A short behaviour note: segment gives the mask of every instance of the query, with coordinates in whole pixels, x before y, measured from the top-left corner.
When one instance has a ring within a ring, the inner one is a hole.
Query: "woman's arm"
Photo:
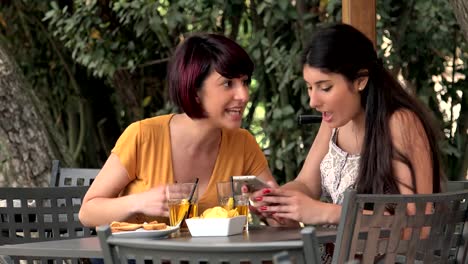
[[[433,193],[433,168],[431,151],[425,131],[419,118],[413,113],[407,110],[399,110],[392,115],[389,123],[393,145],[397,153],[400,153],[407,158],[413,169],[414,175],[414,182],[413,180],[410,167],[403,162],[397,159],[393,159],[393,173],[396,178],[400,192],[404,194],[420,193],[421,194]]]
[[[120,161],[117,155],[111,154],[89,189],[84,198],[79,214],[80,221],[86,226],[96,226],[104,224],[108,224],[113,221],[122,221],[126,220],[136,213],[143,213],[147,215],[158,216],[168,216],[167,210],[166,199],[164,186],[150,190],[145,192],[118,197],[121,192],[130,182],[127,172],[125,168]]]

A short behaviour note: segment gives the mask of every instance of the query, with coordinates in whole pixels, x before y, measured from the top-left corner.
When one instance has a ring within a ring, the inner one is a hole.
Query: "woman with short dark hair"
[[[168,211],[164,185],[172,183],[194,182],[198,177],[199,198],[197,211],[202,212],[206,209],[217,205],[216,183],[220,181],[228,181],[232,175],[256,175],[266,181],[275,182],[262,151],[249,131],[240,128],[244,110],[249,100],[249,86],[254,66],[250,58],[243,48],[233,41],[223,36],[214,34],[197,34],[187,38],[178,46],[169,65],[168,72],[168,79],[171,98],[183,113],[158,116],[133,123],[121,135],[102,169],[85,196],[79,215],[81,221],[88,226],[96,226],[116,221],[124,221],[141,223],[155,220],[167,222]]]

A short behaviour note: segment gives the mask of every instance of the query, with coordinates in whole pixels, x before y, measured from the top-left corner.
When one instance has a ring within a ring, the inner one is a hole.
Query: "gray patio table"
[[[156,246],[171,243],[190,243],[203,244],[209,247],[225,247],[232,243],[272,243],[277,244],[278,242],[290,244],[302,244],[301,236],[300,232],[301,228],[271,227],[255,227],[242,234],[223,237],[191,237],[189,231],[183,231],[172,234],[167,238],[131,238],[141,240],[146,244],[150,244]],[[0,255],[17,256],[59,257],[68,258],[102,258],[102,253],[98,237],[81,238],[64,240],[37,242],[31,243],[4,245],[0,246]],[[336,238],[336,229],[330,228],[316,227],[316,233],[318,242],[322,244],[325,243],[334,242]]]

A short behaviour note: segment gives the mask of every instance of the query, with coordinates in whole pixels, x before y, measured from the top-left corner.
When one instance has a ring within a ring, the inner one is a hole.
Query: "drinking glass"
[[[225,182],[217,182],[217,189],[218,201],[219,205],[227,210],[235,209],[241,215],[245,215],[247,220],[249,216],[249,198],[248,194],[242,194],[241,189],[242,183],[236,182],[227,181]],[[246,229],[248,222],[246,219]],[[234,190],[234,195],[232,194]]]
[[[186,227],[184,219],[198,216],[198,190],[195,183],[174,183],[166,186],[166,195],[168,203],[169,213],[169,221],[171,226],[176,226],[180,224],[182,229]],[[190,195],[194,192],[191,198]]]

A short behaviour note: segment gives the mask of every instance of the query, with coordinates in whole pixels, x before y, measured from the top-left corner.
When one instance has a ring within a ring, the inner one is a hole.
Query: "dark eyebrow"
[[[317,85],[319,85],[323,83],[330,82],[330,80],[320,80],[314,83]]]

